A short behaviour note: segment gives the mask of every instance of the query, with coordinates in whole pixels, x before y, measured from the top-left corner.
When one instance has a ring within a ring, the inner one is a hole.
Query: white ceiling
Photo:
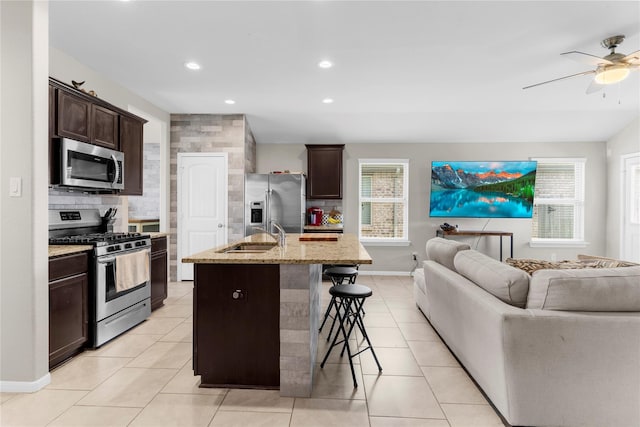
[[[525,90],[524,86],[591,69],[559,55],[575,49],[602,57],[610,52],[600,46],[601,39],[622,33],[628,37],[616,51],[627,54],[640,49],[640,1],[493,1],[141,1],[52,1],[50,5],[50,44],[170,113],[246,113],[257,143],[470,142],[606,141],[640,114],[640,72],[636,71],[626,80],[594,94],[584,94],[592,76],[583,76]],[[187,61],[198,61],[203,69],[193,72],[182,66]],[[336,66],[325,71],[315,64],[329,58]],[[322,104],[322,98],[334,98],[334,104]],[[225,105],[227,98],[235,99],[236,105]]]

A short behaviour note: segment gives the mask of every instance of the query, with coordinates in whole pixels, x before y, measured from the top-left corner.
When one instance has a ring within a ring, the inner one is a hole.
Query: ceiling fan
[[[594,78],[585,93],[592,93],[602,89],[604,85],[616,83],[625,79],[632,70],[636,70],[640,68],[640,50],[627,55],[615,52],[615,50],[625,39],[625,35],[617,35],[602,40],[601,46],[611,51],[608,55],[601,57],[586,53],[577,51],[566,52],[561,54],[571,59],[597,67],[595,70],[591,70],[546,81],[527,86],[522,89],[526,89],[542,85],[553,82],[583,75],[594,74]]]

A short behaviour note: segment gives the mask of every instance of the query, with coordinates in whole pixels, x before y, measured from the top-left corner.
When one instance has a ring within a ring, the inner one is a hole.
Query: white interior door
[[[621,259],[634,262],[640,262],[640,153],[622,156],[623,168],[623,188],[622,209],[623,215],[621,233]]]
[[[228,165],[227,153],[178,153],[177,197],[178,201],[177,212],[178,217],[177,232],[178,257],[177,280],[193,280],[193,264],[187,264],[180,262],[183,257],[217,246],[227,244],[227,227],[228,223],[227,206],[227,173]]]

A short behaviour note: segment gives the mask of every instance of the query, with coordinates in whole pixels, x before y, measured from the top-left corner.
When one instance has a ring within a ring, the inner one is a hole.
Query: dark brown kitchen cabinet
[[[164,301],[167,297],[167,287],[168,283],[167,266],[167,237],[159,237],[151,239],[151,309],[154,310],[164,305]]]
[[[49,82],[49,119],[50,123],[49,130],[50,135],[49,152],[50,183],[58,183],[60,157],[56,151],[59,148],[55,138],[65,137],[123,152],[125,153],[124,170],[124,179],[125,189],[119,193],[125,195],[143,195],[143,126],[146,120],[97,98],[50,77]]]
[[[49,259],[49,367],[51,368],[82,351],[84,345],[88,338],[88,266],[89,256],[87,252],[86,252]]]
[[[56,122],[56,88],[50,85],[49,86],[49,133],[49,141],[50,141],[48,150],[49,154],[49,182],[55,182],[56,178],[55,175],[57,168],[50,165],[55,162],[56,157],[54,153],[53,145],[51,142],[55,136]]]
[[[307,199],[342,199],[342,161],[344,145],[306,145],[307,149]]]
[[[194,264],[194,283],[193,312],[194,318],[193,361],[194,373],[201,376],[200,387],[278,388],[280,384],[280,287],[280,266],[261,264]]]
[[[127,116],[120,116],[120,150],[125,154],[124,181],[124,190],[119,194],[126,195],[143,195],[143,121],[137,120]]]
[[[105,147],[114,150],[118,150],[119,141],[118,136],[119,130],[118,126],[119,118],[119,114],[106,108],[96,105],[92,105],[92,134],[91,143]]]
[[[85,142],[90,142],[91,138],[91,110],[92,104],[88,101],[81,98],[73,94],[62,90],[58,90],[57,105],[57,136],[66,137]]]

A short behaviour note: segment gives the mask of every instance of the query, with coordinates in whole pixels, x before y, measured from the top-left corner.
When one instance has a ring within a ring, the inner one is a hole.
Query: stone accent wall
[[[160,183],[161,179],[160,172],[160,143],[144,143],[143,148],[143,196],[129,196],[129,218],[138,219],[159,219],[160,213]]]
[[[280,396],[311,397],[319,332],[321,276],[321,265],[280,265]]]
[[[103,216],[109,208],[117,208],[116,220],[114,224],[114,232],[127,232],[128,219],[127,215],[128,205],[126,196],[90,194],[79,192],[54,189],[49,189],[48,209],[67,209],[71,210],[86,209],[98,209]]]
[[[184,152],[228,152],[228,240],[232,241],[244,237],[244,172],[255,170],[255,142],[244,115],[188,114],[172,114],[170,130],[170,218],[169,231],[171,236],[169,249],[170,263],[170,280],[176,280],[177,274],[177,154]]]

